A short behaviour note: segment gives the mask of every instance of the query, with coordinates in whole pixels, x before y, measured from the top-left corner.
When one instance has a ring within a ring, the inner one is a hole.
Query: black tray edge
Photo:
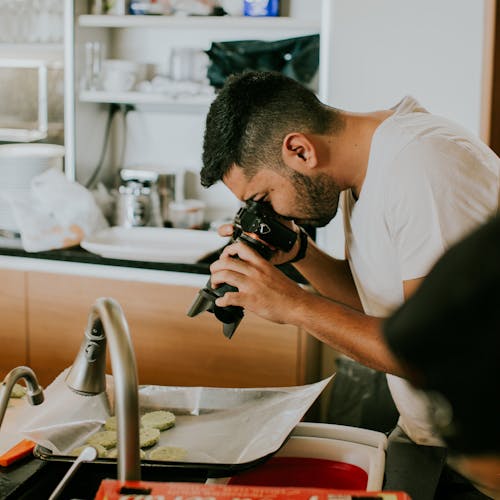
[[[205,470],[207,473],[207,477],[215,478],[222,477],[227,477],[262,464],[275,454],[277,450],[252,461],[238,464],[216,464],[192,462],[166,461],[158,461],[146,459],[141,459],[141,467],[149,468],[150,467],[176,469],[188,469]],[[33,451],[34,456],[39,459],[48,462],[73,462],[76,458],[75,456],[65,455],[56,455],[50,450],[38,444],[37,444]],[[110,458],[101,458],[97,457],[93,462],[89,462],[89,465],[95,464],[108,465],[117,464],[117,460]]]

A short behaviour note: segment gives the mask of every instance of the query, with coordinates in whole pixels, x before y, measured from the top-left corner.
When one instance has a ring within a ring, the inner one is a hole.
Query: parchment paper
[[[188,455],[181,461],[214,464],[241,464],[261,458],[277,450],[289,434],[331,379],[330,377],[317,383],[303,386],[272,388],[218,388],[196,387],[144,386],[139,387],[140,414],[161,409],[172,411],[176,416],[176,425],[172,428],[162,432],[157,446],[167,445],[184,448]],[[94,433],[99,430],[112,411],[112,376],[107,376],[108,387],[106,394],[90,397],[76,395],[65,384],[66,369],[45,391],[46,401],[36,409],[37,415],[24,424],[22,435],[49,449],[56,455],[65,455],[74,448],[83,444]]]

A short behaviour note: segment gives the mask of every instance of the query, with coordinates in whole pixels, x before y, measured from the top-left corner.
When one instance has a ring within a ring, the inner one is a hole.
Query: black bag
[[[319,34],[274,41],[247,40],[241,41],[213,42],[207,53],[211,62],[208,68],[207,75],[211,85],[220,89],[229,75],[239,73],[248,70],[259,70],[280,72],[304,84],[308,84],[316,74],[319,64]]]

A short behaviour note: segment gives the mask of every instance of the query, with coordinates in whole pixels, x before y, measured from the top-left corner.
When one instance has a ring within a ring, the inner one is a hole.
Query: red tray
[[[349,490],[366,490],[368,479],[368,472],[357,466],[342,462],[324,459],[293,457],[273,457],[265,463],[250,470],[239,473],[231,477],[228,484],[233,485],[244,485],[286,487],[327,488]]]
[[[162,498],[164,500],[195,499],[233,500],[237,498],[244,498],[250,500],[309,500],[313,498],[320,500],[328,500],[333,497],[337,500],[369,499],[386,500],[411,500],[407,493],[390,491],[376,492],[337,490],[332,490],[317,488],[293,488],[223,485],[213,485],[186,483],[163,483],[132,481],[124,483],[114,480],[103,480],[95,498],[97,500],[116,500],[123,499],[144,498],[149,494],[153,500]]]

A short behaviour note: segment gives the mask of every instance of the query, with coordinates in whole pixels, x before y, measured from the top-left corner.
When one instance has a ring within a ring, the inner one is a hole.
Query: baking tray
[[[273,388],[231,388],[147,386],[139,386],[140,414],[157,410],[171,410],[176,416],[176,425],[160,434],[160,441],[148,450],[165,445],[184,448],[188,453],[182,461],[159,461],[146,458],[140,461],[143,467],[195,469],[208,471],[212,477],[223,476],[258,465],[278,451],[294,428],[331,378],[319,382],[304,386]],[[46,401],[34,410],[38,415],[24,427],[23,436],[37,443],[34,453],[38,458],[48,461],[74,461],[76,457],[69,455],[70,450],[83,445],[91,435],[103,429],[104,424],[110,413],[109,394],[104,394],[90,398],[77,395],[66,387],[63,372],[46,391]],[[112,464],[117,462],[116,458],[98,458],[93,463]]]

